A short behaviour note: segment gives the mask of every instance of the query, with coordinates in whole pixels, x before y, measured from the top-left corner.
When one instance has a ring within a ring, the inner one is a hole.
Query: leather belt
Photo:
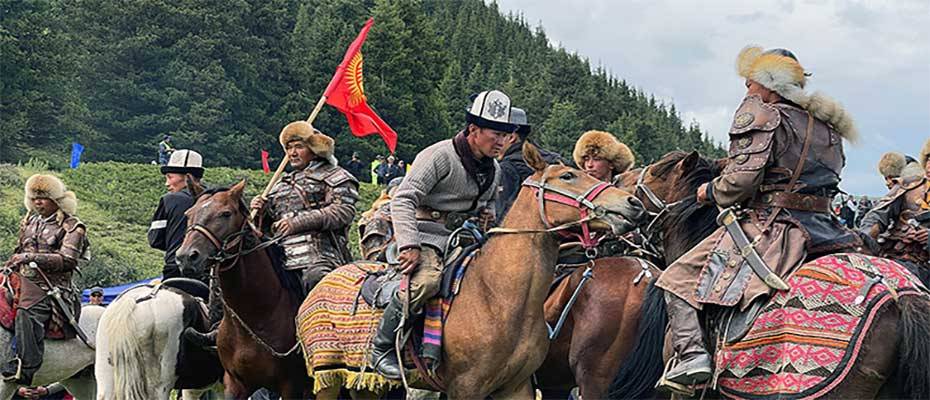
[[[794,210],[825,213],[829,213],[832,199],[828,197],[787,192],[783,191],[773,191],[757,195],[749,205],[754,208],[775,207]]]

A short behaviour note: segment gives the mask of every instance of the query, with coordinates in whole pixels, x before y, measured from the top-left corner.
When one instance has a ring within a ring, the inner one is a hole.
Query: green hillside
[[[76,279],[79,287],[120,284],[159,275],[161,270],[163,253],[148,246],[146,236],[151,217],[164,190],[163,177],[155,165],[112,162],[82,164],[78,169],[56,173],[79,198],[78,215],[87,225],[92,257],[91,261],[81,265],[81,273]],[[34,173],[48,173],[48,164],[33,161],[24,165],[0,165],[0,259],[7,260],[13,250],[20,221],[25,212],[23,204],[23,186],[27,178]],[[203,180],[210,186],[227,186],[243,178],[249,179],[247,193],[250,198],[260,192],[270,177],[260,171],[228,168],[208,168]],[[364,183],[362,187],[362,201],[358,208],[367,209],[378,193],[378,188]],[[354,226],[352,243],[356,243]]]

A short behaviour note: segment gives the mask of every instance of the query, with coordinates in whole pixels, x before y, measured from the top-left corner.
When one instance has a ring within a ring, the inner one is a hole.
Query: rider
[[[523,109],[512,107],[511,112],[510,122],[517,126],[516,131],[506,135],[499,162],[501,173],[501,188],[496,205],[497,221],[500,222],[515,200],[524,180],[535,172],[526,162],[523,157],[522,148],[531,133],[531,126],[528,122],[527,115]],[[537,149],[545,161],[550,164],[555,164],[563,160],[559,154],[542,149],[537,145]]]
[[[591,130],[584,133],[577,141],[572,154],[575,163],[589,175],[599,180],[616,184],[616,178],[621,174],[627,171],[633,165],[635,158],[628,146],[621,142],[610,132]]]
[[[856,132],[850,117],[837,102],[819,93],[808,94],[804,89],[808,75],[792,52],[784,49],[763,50],[759,47],[746,47],[740,52],[737,63],[739,75],[746,79],[747,95],[736,112],[730,131],[729,160],[721,175],[697,190],[697,200],[726,208],[740,206],[738,222],[719,229],[668,267],[656,284],[665,291],[672,343],[679,362],[664,376],[671,382],[685,385],[704,382],[711,376],[711,359],[704,345],[698,311],[706,304],[745,309],[756,299],[772,292],[761,276],[768,276],[773,287],[784,287],[784,283],[772,279],[786,276],[806,260],[832,253],[857,250],[861,242],[855,234],[841,226],[829,211],[831,200],[836,193],[845,161],[842,139],[855,140]],[[750,245],[743,248],[735,244],[740,236],[748,237]],[[754,248],[763,261],[741,255]]]
[[[878,168],[881,175],[884,177],[887,188],[891,189],[900,182],[903,177],[919,177],[924,175],[923,167],[914,159],[899,152],[886,152],[880,159]]]
[[[880,256],[903,261],[919,267],[915,271],[924,282],[929,272],[930,251],[928,253],[928,228],[930,221],[921,220],[920,216],[930,216],[930,164],[930,139],[923,146],[919,162],[924,171],[921,176],[902,176],[880,203],[866,214],[861,223],[860,231],[878,242]]]
[[[275,234],[284,236],[282,243],[286,255],[285,268],[299,274],[305,291],[309,292],[324,276],[335,268],[351,261],[351,255],[348,248],[348,230],[354,218],[358,199],[358,180],[346,170],[338,166],[334,154],[334,140],[314,128],[307,121],[296,121],[285,126],[280,135],[280,142],[288,156],[292,170],[284,175],[281,180],[273,186],[266,200],[259,195],[251,201],[251,208],[261,210],[264,216],[270,217]]]
[[[426,301],[439,293],[441,273],[443,268],[442,252],[455,224],[462,216],[477,217],[486,223],[495,219],[494,210],[500,176],[497,160],[507,134],[516,130],[510,119],[511,108],[509,96],[499,91],[492,90],[479,93],[466,113],[466,127],[452,138],[431,145],[417,155],[409,173],[404,179],[391,201],[392,217],[399,254],[400,271],[410,275],[407,293],[397,292],[387,307],[373,342],[374,348],[371,355],[371,363],[380,374],[393,379],[400,379],[400,366],[394,350],[395,331],[399,325],[404,308],[402,299],[409,297],[409,309],[414,313],[419,313]]]
[[[5,266],[12,269],[21,276],[21,289],[15,322],[15,357],[4,366],[2,375],[5,380],[28,386],[32,383],[33,376],[42,365],[44,348],[45,327],[55,313],[61,321],[68,321],[67,315],[73,315],[76,321],[80,311],[79,294],[72,284],[72,272],[77,269],[78,261],[83,259],[88,245],[85,235],[86,227],[75,215],[77,204],[76,195],[67,189],[60,179],[54,176],[35,174],[28,179],[25,186],[25,204],[27,212],[21,223],[17,247]],[[54,291],[60,291],[61,302],[52,296]],[[63,303],[68,310],[59,309]]]
[[[187,225],[187,219],[185,212],[196,202],[187,186],[187,178],[198,184],[204,173],[202,165],[202,156],[194,150],[178,150],[173,153],[168,163],[160,168],[165,177],[165,185],[168,191],[160,200],[157,208],[152,218],[148,234],[148,241],[151,247],[157,249],[165,251],[162,274],[164,279],[182,277],[175,255],[185,236]],[[206,277],[197,276],[193,278],[205,281]]]

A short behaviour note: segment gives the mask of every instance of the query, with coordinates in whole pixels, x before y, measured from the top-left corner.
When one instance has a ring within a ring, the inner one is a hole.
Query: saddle
[[[14,325],[21,292],[21,276],[15,272],[11,274],[0,274],[0,325],[9,332],[14,332]],[[45,338],[55,340],[68,340],[77,337],[77,333],[74,328],[70,324],[57,305],[52,307],[52,316],[45,327]],[[78,303],[76,309],[72,311],[77,319],[79,318],[80,306]]]

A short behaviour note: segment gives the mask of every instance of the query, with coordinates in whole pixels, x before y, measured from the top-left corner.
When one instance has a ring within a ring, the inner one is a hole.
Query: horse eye
[[[560,177],[561,180],[565,181],[569,181],[575,178],[575,174],[571,172],[564,172]]]
[[[229,218],[232,216],[232,212],[230,211],[225,211],[220,214],[220,216],[223,218]]]

